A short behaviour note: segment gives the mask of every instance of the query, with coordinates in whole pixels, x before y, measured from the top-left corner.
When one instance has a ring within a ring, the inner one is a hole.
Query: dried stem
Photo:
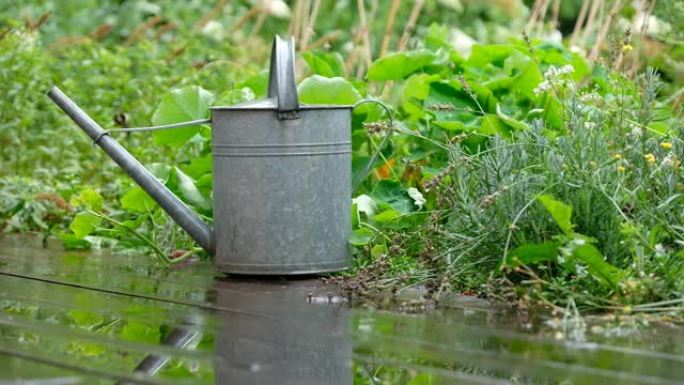
[[[572,35],[570,41],[570,46],[575,46],[578,37],[581,29],[586,19],[589,8],[591,1],[589,0],[584,0],[581,9],[574,27]]]
[[[552,30],[557,30],[559,25],[560,5],[560,0],[555,0],[552,9],[552,18],[551,22]]]
[[[323,36],[316,40],[307,47],[310,49],[314,49],[324,45],[332,41],[336,40],[342,35],[342,31],[340,30],[335,30]]]
[[[268,13],[264,11],[261,11],[258,16],[254,26],[250,32],[249,37],[250,40],[257,36],[263,25],[268,15]]]
[[[393,28],[394,24],[401,1],[402,0],[393,0],[391,6],[388,16],[385,29],[380,51],[379,57],[384,57],[387,51],[392,35]]]
[[[253,6],[232,25],[230,31],[231,33],[236,31],[240,29],[243,25],[253,17],[258,14],[262,12],[263,8],[259,6]]]
[[[101,25],[88,35],[92,40],[97,41],[101,40],[102,39],[110,33],[112,29],[112,25],[106,23]]]
[[[544,25],[544,20],[545,20],[550,0],[544,0],[541,7],[541,11],[539,12],[538,25],[537,32],[540,36],[542,34]]]
[[[321,0],[314,0],[314,1],[311,13],[308,19],[309,21],[304,31],[303,37],[300,42],[300,48],[303,52],[308,46],[308,42],[313,34],[315,25],[320,8]]]
[[[589,56],[589,60],[593,61],[597,59],[604,41],[607,36],[609,29],[613,19],[623,5],[623,0],[616,0],[613,5],[608,14],[605,20],[603,20],[602,25],[592,50]]]
[[[527,25],[525,29],[529,31],[532,31],[535,24],[538,18],[539,9],[541,8],[541,5],[544,0],[535,0],[535,1],[532,7],[532,12],[530,16],[530,18]]]
[[[418,19],[421,13],[423,7],[425,3],[425,0],[416,0],[412,9],[401,39],[398,46],[398,51],[403,51],[406,47],[411,36],[415,28]]]
[[[155,33],[153,40],[159,40],[163,35],[172,30],[176,28],[177,26],[174,22],[169,22],[160,27]]]
[[[206,14],[195,24],[195,28],[199,30],[205,27],[207,23],[216,18],[221,14],[224,6],[227,0],[219,0],[213,8]]]
[[[300,11],[301,12],[299,16],[300,20],[298,25],[299,27],[295,36],[296,41],[301,41],[305,33],[305,31],[309,23],[310,14],[311,6],[311,0],[303,0],[302,7]]]
[[[594,22],[599,11],[602,7],[604,3],[604,0],[595,0],[590,11],[589,16],[582,35],[582,41],[584,46],[586,46],[589,35],[594,27]]]
[[[366,65],[370,65],[372,61],[372,49],[370,41],[370,33],[368,29],[368,25],[366,17],[365,7],[364,0],[357,0],[357,4],[359,12],[360,22],[360,28],[359,32],[363,40],[365,52],[365,59]]]
[[[649,2],[647,1],[643,3],[643,8],[641,8],[646,10],[643,19],[639,34],[639,44],[637,44],[637,50],[633,56],[633,61],[628,73],[629,76],[634,76],[637,72],[640,67],[640,62],[639,58],[641,57],[642,47],[647,29],[648,29],[649,18],[653,11],[656,4],[657,0],[652,0]]]
[[[124,45],[129,45],[133,44],[139,40],[140,40],[142,36],[145,32],[161,22],[163,17],[157,15],[150,18],[146,21],[139,25],[134,30],[124,43]]]
[[[288,29],[291,36],[295,36],[300,29],[299,25],[300,19],[299,15],[300,15],[303,4],[303,0],[296,0]]]

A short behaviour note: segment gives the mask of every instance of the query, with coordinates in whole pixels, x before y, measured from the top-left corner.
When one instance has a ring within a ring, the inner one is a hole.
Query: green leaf
[[[373,222],[377,223],[384,229],[392,229],[396,230],[413,228],[419,224],[424,219],[424,215],[416,213],[409,213],[403,214],[396,210],[390,208],[372,217]]]
[[[497,105],[496,109],[498,118],[505,124],[511,128],[515,130],[523,131],[528,129],[530,127],[526,123],[517,120],[505,114],[501,110],[500,105]]]
[[[188,166],[185,166],[183,170],[190,176],[197,179],[206,174],[212,172],[212,164],[213,160],[212,158],[212,154],[209,153],[202,157],[193,158]]]
[[[92,245],[88,240],[84,239],[79,239],[75,234],[71,233],[62,232],[58,234],[59,239],[63,242],[63,247],[67,250],[86,250],[90,249]]]
[[[195,184],[194,180],[175,166],[173,169],[175,178],[176,186],[183,200],[200,209],[207,211],[211,209],[211,204],[201,193]]]
[[[87,212],[77,214],[72,222],[69,227],[73,232],[77,239],[82,239],[96,230],[97,226],[99,226],[101,222],[100,218],[92,214]]]
[[[367,78],[370,80],[399,80],[404,78],[422,68],[432,63],[436,59],[435,54],[428,50],[423,49],[419,50],[393,53],[385,56],[373,62],[368,69]]]
[[[545,243],[533,244],[524,244],[512,250],[507,258],[505,265],[514,267],[523,264],[528,265],[546,261],[555,261],[558,255],[558,249],[560,246],[560,242],[543,242]]]
[[[101,211],[103,204],[103,199],[101,195],[92,188],[83,188],[79,193],[79,194],[71,199],[70,202],[72,206],[82,206],[88,209],[95,211]]]
[[[359,228],[361,229],[353,230],[349,238],[349,241],[352,245],[357,246],[363,246],[369,244],[375,235],[374,232],[366,228]]]
[[[571,221],[572,213],[572,206],[556,200],[552,197],[548,195],[541,195],[536,198],[543,205],[551,215],[556,223],[558,225],[565,235],[571,235],[573,232],[573,225]]]
[[[310,104],[322,104],[345,105],[350,105],[355,103],[362,98],[359,93],[350,82],[340,77],[328,78],[318,75],[314,75],[303,80],[298,87],[298,93],[300,102]]]
[[[129,211],[136,212],[147,212],[151,210],[156,207],[156,203],[141,187],[135,186],[130,189],[121,197],[120,201],[123,208]]]
[[[313,74],[320,75],[326,77],[344,77],[344,61],[341,55],[337,52],[329,53],[318,51],[307,51],[302,54],[302,58],[305,60]]]
[[[214,94],[198,86],[187,86],[185,87],[171,90],[168,94],[163,97],[152,117],[152,123],[155,125],[162,125],[182,122],[206,118],[209,114],[209,110],[215,98]],[[199,132],[201,125],[193,126],[176,129],[155,131],[154,134],[154,140],[156,144],[165,144],[177,148],[184,144]]]
[[[128,321],[121,331],[121,337],[125,340],[137,342],[157,344],[160,340],[161,334],[158,327],[148,325],[144,323],[136,321]]]
[[[380,258],[383,254],[387,254],[388,252],[387,246],[384,244],[380,244],[373,246],[371,249],[371,256],[375,259]]]
[[[587,265],[587,269],[589,273],[600,281],[601,283],[614,289],[618,289],[618,284],[623,274],[622,270],[605,261],[603,256],[599,250],[592,244],[585,244],[574,249],[573,253],[573,257]]]
[[[376,203],[384,203],[390,206],[400,214],[406,214],[415,211],[415,206],[412,199],[409,196],[406,190],[399,182],[388,180],[380,180],[375,186],[370,195]]]
[[[245,102],[250,101],[255,99],[255,95],[251,88],[247,87],[242,87],[244,88],[230,90],[223,93],[219,97],[214,103],[215,106],[230,106]]]
[[[474,69],[484,68],[489,64],[503,68],[505,59],[513,53],[514,49],[512,45],[494,44],[489,45],[474,45],[470,55],[464,64],[466,67]]]

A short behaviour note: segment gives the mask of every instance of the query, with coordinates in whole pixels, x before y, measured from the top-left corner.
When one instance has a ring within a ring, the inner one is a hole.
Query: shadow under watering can
[[[349,267],[351,260],[348,238],[351,231],[351,124],[353,107],[372,100],[364,100],[354,105],[308,105],[299,103],[294,76],[294,41],[276,36],[273,45],[267,98],[231,106],[211,108],[212,142],[214,225],[208,225],[79,107],[55,86],[47,95],[76,123],[204,249],[214,257],[215,268],[220,272],[248,275],[303,275],[338,271]],[[186,122],[162,128],[187,126],[198,122]],[[126,130],[153,130],[159,127]],[[363,174],[368,172],[372,159]]]

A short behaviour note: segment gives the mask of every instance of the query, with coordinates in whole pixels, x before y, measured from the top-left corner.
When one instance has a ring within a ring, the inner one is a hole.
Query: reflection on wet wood
[[[473,298],[449,297],[440,300],[440,307],[424,314],[393,313],[393,300],[351,305],[332,287],[315,278],[294,280],[229,278],[217,279],[209,262],[195,263],[178,270],[164,269],[144,258],[112,256],[106,253],[72,253],[57,248],[41,249],[39,240],[11,237],[0,240],[0,385],[26,379],[33,384],[332,384],[336,385],[367,384],[684,384],[684,334],[681,327],[671,325],[643,328],[636,322],[603,322],[598,329],[586,325],[576,330],[543,314],[525,319]]]

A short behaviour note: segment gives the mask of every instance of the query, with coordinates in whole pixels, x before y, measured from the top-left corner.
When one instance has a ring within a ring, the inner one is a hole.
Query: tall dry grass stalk
[[[392,35],[393,28],[396,18],[399,7],[401,3],[401,0],[392,0],[392,3],[388,15],[387,21],[385,27],[383,38],[379,55],[379,57],[384,57],[387,52]]]
[[[548,7],[550,2],[550,0],[545,0],[542,4],[541,9],[539,13],[539,17],[537,23],[537,34],[540,35],[543,33],[544,23],[548,11]]]
[[[320,8],[321,4],[321,0],[314,0],[311,12],[308,18],[308,21],[305,29],[304,29],[302,38],[300,41],[300,50],[303,51],[307,49],[309,40],[310,40],[312,35],[313,35],[316,22]]]
[[[425,0],[416,0],[410,14],[405,28],[402,36],[398,45],[398,49],[399,53],[405,49],[412,34],[415,29],[416,24],[425,3]]]
[[[555,0],[552,9],[552,18],[551,22],[552,30],[557,30],[559,25],[560,7],[560,0]]]
[[[570,46],[574,46],[577,44],[577,40],[580,32],[586,20],[591,0],[584,0],[574,27],[573,32],[570,39]]]
[[[598,14],[599,10],[604,6],[604,0],[594,0],[592,4],[592,8],[590,10],[589,15],[582,34],[581,38],[582,44],[586,46],[589,35],[594,29],[594,23]]]
[[[608,34],[613,19],[623,6],[623,0],[615,0],[608,14],[604,20],[602,20],[601,27],[597,36],[596,40],[594,44],[591,52],[588,57],[589,61],[594,61],[598,58],[605,40]]]
[[[212,10],[207,13],[195,24],[194,28],[200,30],[208,23],[212,20],[220,16],[226,3],[226,0],[219,0],[212,9]]]
[[[152,17],[151,17],[144,22],[137,26],[134,30],[125,41],[125,42],[122,44],[126,46],[131,45],[140,40],[146,31],[152,28],[161,22],[162,22],[162,17],[157,15]]]
[[[639,14],[635,17],[637,21],[641,15],[642,19],[642,24],[639,33],[639,38],[638,40],[639,44],[636,44],[636,49],[632,56],[633,58],[630,68],[627,72],[630,77],[633,77],[639,70],[641,63],[639,59],[641,57],[643,49],[643,44],[646,38],[646,31],[648,30],[649,18],[652,14],[656,4],[657,0],[648,0],[641,2],[642,6],[639,10]]]
[[[246,23],[252,18],[262,12],[262,7],[257,5],[252,7],[234,23],[232,24],[230,30],[230,34],[240,29]]]
[[[366,62],[366,66],[369,66],[373,61],[373,56],[372,49],[370,41],[370,32],[368,29],[368,21],[366,18],[366,5],[363,0],[357,0],[356,3],[359,9],[359,34],[363,42],[363,50],[364,58]]]

